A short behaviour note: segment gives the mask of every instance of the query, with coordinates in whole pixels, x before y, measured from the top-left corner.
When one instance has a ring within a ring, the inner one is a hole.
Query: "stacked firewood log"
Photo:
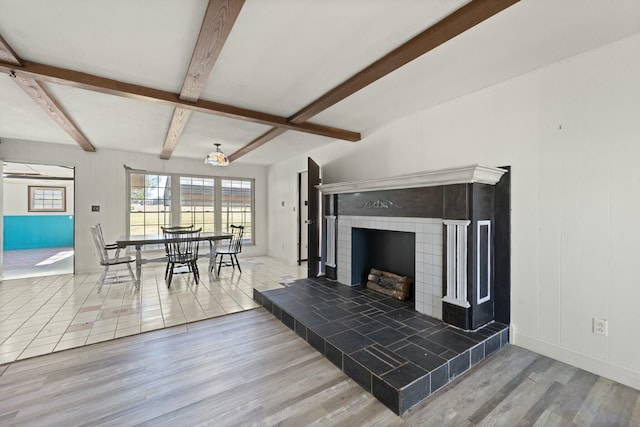
[[[411,286],[413,281],[412,278],[406,276],[402,276],[392,273],[372,268],[368,277],[367,288],[371,289],[400,300],[405,300],[410,297]]]

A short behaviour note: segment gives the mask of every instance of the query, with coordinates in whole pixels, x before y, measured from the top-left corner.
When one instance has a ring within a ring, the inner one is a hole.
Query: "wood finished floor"
[[[401,417],[395,415],[264,309],[251,311],[68,350],[0,366],[0,425],[116,425],[190,426],[195,425],[302,425],[461,426],[481,425],[502,426],[615,426],[640,425],[640,391],[636,390],[514,346],[508,346]]]

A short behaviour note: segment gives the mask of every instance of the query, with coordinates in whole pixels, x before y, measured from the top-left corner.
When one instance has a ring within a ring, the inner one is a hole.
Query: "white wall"
[[[18,215],[74,215],[74,194],[73,181],[48,181],[10,178],[5,178],[3,183],[4,191],[4,195],[3,212],[5,216]],[[65,212],[28,212],[28,195],[28,186],[47,186],[66,187],[66,208]]]
[[[640,389],[640,308],[640,280],[637,270],[640,236],[640,173],[640,33],[631,37],[397,121],[373,133],[357,143],[338,142],[308,154],[322,165],[325,183],[391,176],[405,173],[478,163],[490,166],[512,165],[512,342]],[[269,204],[270,254],[288,261],[295,260],[295,217],[287,209],[295,199],[295,172],[305,169],[306,156],[275,164],[269,171],[269,192],[275,196]],[[593,317],[608,319],[609,337],[591,333]]]
[[[99,149],[94,153],[88,153],[76,146],[9,140],[3,139],[0,145],[0,158],[5,161],[46,164],[75,167],[75,228],[76,272],[97,271],[99,262],[88,227],[98,223],[102,224],[106,240],[113,241],[126,232],[126,216],[128,211],[125,164],[132,168],[147,171],[255,179],[255,246],[243,246],[243,254],[255,256],[267,254],[267,220],[266,216],[267,190],[267,169],[263,166],[245,165],[234,163],[224,168],[213,168],[198,160],[175,158],[165,161],[158,157],[142,154]],[[100,205],[100,213],[91,212],[91,205]]]

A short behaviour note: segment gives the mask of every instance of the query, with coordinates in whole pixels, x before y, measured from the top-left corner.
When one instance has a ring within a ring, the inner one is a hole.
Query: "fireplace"
[[[363,283],[364,269],[374,267],[409,276],[413,273],[415,288],[415,310],[466,330],[474,330],[494,320],[510,323],[510,206],[510,182],[507,170],[473,165],[469,166],[367,181],[324,184],[318,187],[325,196],[326,206],[330,207],[326,213],[324,244],[327,276],[349,286],[356,286]],[[407,248],[413,247],[413,266],[373,265],[392,258],[388,253],[380,258],[376,252],[368,253],[371,246],[393,247],[390,253],[400,252],[398,256],[408,263],[412,256],[407,254]],[[384,243],[396,233],[411,235],[414,240],[401,243]],[[371,243],[372,239],[379,237],[383,243]]]
[[[507,343],[510,306],[509,176],[500,178],[506,170],[476,166],[428,172],[380,180],[322,185],[318,188],[325,194],[323,255],[326,277],[304,279],[286,288],[263,291],[254,290],[254,299],[272,313],[344,372],[396,413],[401,415],[424,398],[440,389]],[[415,278],[415,312],[410,304],[362,286],[371,267]]]
[[[414,278],[414,299],[416,312],[417,311],[442,320],[442,220],[435,218],[412,218],[373,216],[359,216],[341,215],[338,222],[337,269],[337,281],[354,287],[366,281],[362,279],[366,265],[387,270],[397,274],[407,275]],[[382,244],[391,243],[397,252],[405,253],[405,260],[396,267],[395,262],[391,267],[371,265],[363,260],[369,254],[361,252],[362,239],[369,243],[374,237],[382,237]],[[413,248],[413,254],[407,254],[407,247]],[[363,233],[373,233],[368,237],[362,237]],[[356,238],[354,247],[354,234]],[[400,245],[399,250],[395,245]]]
[[[383,230],[352,227],[352,252],[351,256],[352,272],[351,283],[365,285],[370,271],[373,268],[412,278],[415,278],[415,233],[410,232]]]

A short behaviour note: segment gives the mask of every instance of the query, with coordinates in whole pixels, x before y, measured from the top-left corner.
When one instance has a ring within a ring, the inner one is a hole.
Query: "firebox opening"
[[[352,275],[351,280],[353,285],[361,285],[366,286],[367,278],[371,268],[375,268],[415,279],[415,233],[395,231],[359,228],[353,227],[352,232]],[[409,299],[414,300],[413,296]]]

